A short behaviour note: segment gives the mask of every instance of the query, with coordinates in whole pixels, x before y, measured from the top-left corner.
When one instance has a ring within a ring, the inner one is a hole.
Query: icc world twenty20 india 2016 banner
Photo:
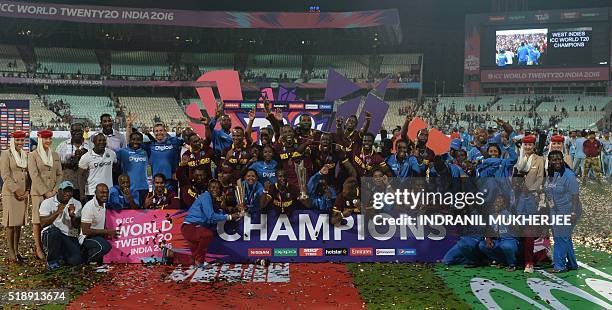
[[[337,226],[329,224],[329,215],[311,211],[294,211],[291,215],[264,214],[253,218],[247,215],[239,221],[218,223],[217,233],[209,248],[208,259],[236,263],[253,261],[263,257],[273,262],[322,262],[326,261],[347,262],[418,262],[434,262],[441,259],[446,252],[455,242],[454,238],[447,237],[444,227],[430,226],[377,226],[363,215],[354,215],[348,218],[345,225]],[[107,210],[106,228],[120,230],[119,238],[111,240],[112,250],[105,258],[105,262],[134,263],[164,261],[166,253],[172,252],[175,256],[188,257],[190,253],[187,243],[181,233],[180,227],[187,212],[183,210],[135,210],[113,211]]]

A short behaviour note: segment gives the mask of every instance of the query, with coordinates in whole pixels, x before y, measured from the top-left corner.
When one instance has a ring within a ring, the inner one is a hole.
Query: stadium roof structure
[[[53,3],[36,3],[3,1],[0,10],[3,25],[0,32],[10,43],[43,45],[64,44],[85,47],[104,47],[113,48],[117,45],[126,48],[135,43],[141,48],[159,48],[165,50],[176,48],[182,50],[207,51],[226,50],[230,48],[256,50],[261,52],[309,48],[317,52],[317,46],[333,53],[336,47],[340,53],[349,49],[369,47],[386,47],[399,45],[402,39],[398,9],[389,9],[349,12],[241,12],[219,11],[195,11],[166,9],[57,4]]]

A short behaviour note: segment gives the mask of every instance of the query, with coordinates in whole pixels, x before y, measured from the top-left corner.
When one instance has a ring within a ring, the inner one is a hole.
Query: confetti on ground
[[[114,265],[99,274],[93,266],[65,267],[47,273],[45,263],[35,259],[30,225],[23,228],[20,254],[27,260],[21,265],[9,265],[6,261],[7,253],[4,227],[0,227],[0,285],[5,289],[35,289],[64,288],[70,291],[71,308],[107,308],[111,307],[140,309],[144,306],[184,307],[231,308],[259,308],[263,307],[302,308],[335,308],[342,306],[349,308],[391,309],[396,308],[451,308],[456,309],[479,308],[483,306],[475,297],[469,286],[474,272],[505,285],[524,283],[527,276],[520,271],[508,273],[489,268],[466,271],[461,267],[445,267],[438,264],[290,264],[290,281],[286,283],[229,282],[221,278],[208,282],[194,282],[190,281],[166,282],[177,266],[149,265]],[[612,236],[611,232],[612,214],[612,186],[608,183],[599,184],[590,182],[581,186],[581,199],[583,206],[583,215],[574,233],[577,256],[580,261],[608,274],[612,273]],[[592,271],[582,269],[559,276],[589,292],[587,278],[596,276]],[[538,297],[522,285],[519,290],[529,293],[530,298]]]

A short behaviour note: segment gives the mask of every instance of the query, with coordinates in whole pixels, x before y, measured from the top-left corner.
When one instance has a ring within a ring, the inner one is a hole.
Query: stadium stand
[[[197,66],[201,73],[216,70],[230,69],[234,69],[234,54],[226,53],[218,53],[214,54],[210,53],[205,53],[201,54],[197,53],[182,53],[181,63],[191,65]]]
[[[302,70],[302,62],[301,55],[250,55],[248,60],[246,74],[250,73],[256,76],[264,76],[270,78],[277,78],[282,75],[287,75],[287,79],[297,79],[301,76]]]
[[[420,55],[416,54],[389,54],[385,55],[382,55],[382,61],[380,67],[380,73],[385,74],[394,74],[400,72],[410,72],[413,64],[420,64],[421,62]]]
[[[563,107],[567,110],[574,112],[580,112],[587,111],[591,111],[593,106],[593,110],[600,111],[612,100],[608,97],[600,96],[589,96],[579,95],[573,94],[575,95],[557,95],[557,99],[553,102],[544,102],[539,105],[537,109],[538,113],[543,112],[555,112],[555,105],[559,112]]]
[[[318,55],[314,56],[313,71],[314,76],[325,76],[330,67],[351,79],[365,79],[368,77],[369,69],[369,56],[357,55]]]
[[[585,112],[578,116],[570,116],[563,119],[559,122],[558,127],[562,129],[576,130],[577,129],[592,129],[596,127],[596,123],[604,116],[600,113],[594,112]]]
[[[85,118],[89,120],[94,124],[98,124],[100,115],[107,113],[115,117],[116,113],[112,100],[108,97],[104,96],[89,96],[69,95],[51,94],[45,96],[49,104],[61,101],[69,107],[69,111],[72,116],[76,118]]]
[[[55,73],[86,74],[100,74],[100,66],[94,51],[92,50],[65,48],[36,48],[35,51],[36,58],[38,62],[37,68],[37,72],[42,73],[46,73],[51,72]]]
[[[162,77],[170,75],[170,69],[168,63],[168,57],[167,53],[143,51],[111,51],[111,75],[120,76],[144,76],[148,77],[155,76]]]
[[[454,107],[456,111],[461,112],[466,111],[466,107],[469,103],[471,105],[480,106],[479,105],[483,107],[488,105],[494,100],[494,96],[477,96],[473,97],[440,97],[437,106],[437,111],[443,111],[445,107],[447,110]]]
[[[26,72],[26,68],[25,64],[21,58],[20,54],[16,46],[8,45],[0,45],[0,71],[7,72]]]
[[[183,111],[183,107],[179,105],[175,99],[171,97],[118,97],[119,103],[128,113],[134,113],[138,115],[136,122],[138,125],[152,127],[155,123],[160,121],[171,127],[177,126],[179,122],[186,125],[187,117]]]
[[[389,105],[389,109],[383,121],[383,126],[388,129],[388,128],[392,128],[398,125],[400,126],[404,123],[405,115],[398,113],[398,110],[407,105],[406,101],[390,101],[386,101]]]

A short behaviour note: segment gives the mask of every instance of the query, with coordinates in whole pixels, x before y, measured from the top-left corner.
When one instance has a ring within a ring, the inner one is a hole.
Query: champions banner
[[[263,257],[273,262],[434,262],[440,260],[456,240],[452,238],[446,238],[446,232],[443,227],[431,226],[377,226],[362,215],[354,215],[347,219],[346,225],[334,226],[329,223],[329,215],[307,210],[294,212],[290,215],[261,214],[257,219],[246,216],[238,222],[218,223],[216,236],[209,248],[208,259],[232,263],[252,262]],[[136,263],[161,261],[164,256],[164,249],[170,249],[177,255],[190,255],[189,246],[180,232],[186,210],[130,210],[116,211],[106,210],[106,228],[120,230],[120,237],[110,240],[112,249],[104,258],[106,263]]]

